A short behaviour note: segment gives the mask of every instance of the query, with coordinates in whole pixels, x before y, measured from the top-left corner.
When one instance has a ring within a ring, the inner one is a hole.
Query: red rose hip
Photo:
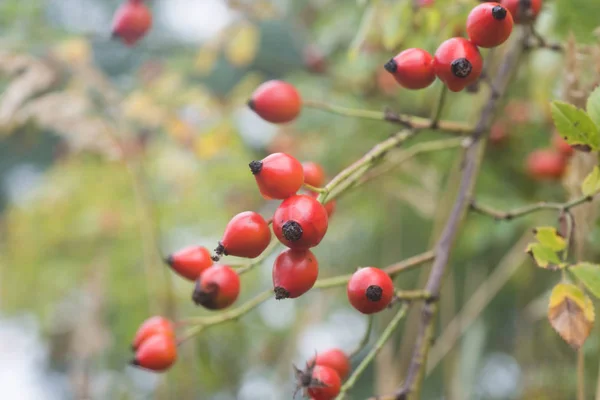
[[[327,211],[324,206],[313,197],[308,195],[295,195],[283,201],[276,211],[273,217],[273,231],[281,243],[290,248],[295,249],[307,249],[318,245],[326,234],[328,226],[328,218]]]
[[[380,269],[372,267],[367,267],[360,269],[352,275],[347,287],[347,293],[349,301],[353,307],[362,313],[367,314],[376,313],[386,308],[390,303],[394,296],[394,286],[392,280],[389,275]]]
[[[542,7],[542,0],[501,0],[499,3],[508,10],[511,14],[515,23],[521,23],[534,20],[540,12]]]
[[[325,182],[325,173],[322,167],[318,164],[314,162],[305,162],[302,163],[304,178],[304,183],[310,185],[314,187],[322,187]]]
[[[314,364],[315,365],[325,366],[334,369],[338,374],[342,380],[345,379],[350,371],[351,367],[350,361],[348,356],[342,350],[334,348],[323,352],[319,352],[314,359],[311,360],[307,363],[310,365]]]
[[[433,66],[433,58],[430,53],[424,50],[416,48],[411,48],[401,52],[385,64],[384,68],[389,72],[402,87],[409,89],[422,89],[428,87],[433,83],[436,77]]]
[[[312,369],[311,382],[307,388],[308,395],[309,395],[315,400],[332,400],[339,394],[341,386],[341,380],[338,374],[334,369],[324,366],[317,365]]]
[[[542,149],[531,152],[527,158],[526,165],[528,174],[533,178],[537,180],[559,180],[565,172],[567,163],[566,158],[556,151],[548,149]]]
[[[450,91],[457,92],[461,91],[467,86],[477,81],[480,77],[483,65],[483,59],[477,47],[469,41],[463,38],[456,37],[447,40],[439,46],[434,56],[434,70],[436,74],[446,85]]]
[[[267,121],[274,123],[285,123],[294,120],[300,113],[302,105],[302,101],[300,95],[294,86],[286,82],[278,80],[271,80],[260,85],[254,92],[248,102],[248,106],[262,118]]]
[[[247,258],[254,258],[260,255],[269,245],[271,238],[271,233],[268,224],[260,214],[251,211],[247,211],[238,214],[232,218],[226,227],[224,234],[215,251],[216,255],[212,259],[217,262],[222,255],[229,255]]]
[[[152,25],[152,15],[148,7],[144,4],[142,0],[130,0],[120,6],[113,17],[112,30],[112,36],[121,39],[122,42],[129,46],[133,46],[137,42],[148,32]]]
[[[166,370],[173,365],[177,358],[177,345],[173,336],[162,334],[155,334],[142,342],[136,352],[135,358],[131,363],[132,365],[159,372]]]
[[[509,37],[513,28],[513,19],[511,14],[508,10],[497,3],[489,2],[476,6],[470,13],[467,19],[466,28],[470,40],[474,45],[485,48],[490,48],[498,46],[505,42]]]
[[[135,350],[148,338],[158,334],[165,335],[169,335],[175,337],[174,327],[170,320],[164,317],[160,316],[153,316],[142,323],[138,329],[135,335],[132,345],[132,349]]]
[[[575,149],[564,139],[558,134],[554,134],[553,136],[552,143],[554,148],[561,154],[565,157],[569,158],[570,157],[574,154]]]
[[[284,153],[274,153],[259,161],[252,161],[249,165],[251,171],[263,196],[268,199],[284,199],[293,195],[300,189],[305,179],[303,166],[296,158]]]
[[[203,271],[212,266],[213,262],[209,250],[201,246],[191,246],[180,250],[169,255],[166,260],[171,269],[181,276],[189,280],[194,281],[200,276]]]
[[[233,304],[238,298],[240,291],[240,282],[239,275],[231,267],[223,265],[214,265],[205,271],[196,282],[196,286],[192,296],[193,301],[196,305],[200,305],[209,310],[218,310],[226,308]]]
[[[308,250],[295,250],[289,249],[282,252],[275,260],[272,273],[273,285],[275,294],[277,300],[288,298],[297,298],[311,289],[317,280],[318,274],[318,261],[312,252]]]

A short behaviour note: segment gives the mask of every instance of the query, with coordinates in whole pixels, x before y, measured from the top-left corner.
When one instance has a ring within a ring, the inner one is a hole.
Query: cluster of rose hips
[[[525,20],[524,15],[529,15],[529,19],[536,17],[541,8],[541,0],[533,1],[501,0],[500,3],[488,2],[479,5],[472,9],[467,19],[466,30],[469,39],[454,37],[443,42],[437,49],[433,56],[427,51],[417,48],[406,49],[387,62],[384,67],[402,87],[413,90],[426,88],[432,84],[437,77],[443,82],[450,91],[458,92],[475,83],[481,76],[484,61],[478,48],[492,48],[503,44],[509,37],[512,31],[514,21],[520,22]],[[524,3],[529,3],[529,8],[524,12],[520,9]]]

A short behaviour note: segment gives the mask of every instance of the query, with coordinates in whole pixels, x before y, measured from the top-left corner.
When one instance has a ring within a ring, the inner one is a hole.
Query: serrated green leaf
[[[586,196],[594,194],[600,190],[600,169],[596,165],[593,170],[588,175],[584,180],[581,187],[582,193]]]
[[[600,131],[600,85],[591,93],[587,101],[586,110],[589,116],[596,125]]]
[[[566,242],[564,238],[558,234],[556,228],[552,227],[537,227],[535,230],[535,235],[536,239],[540,242],[540,244],[556,252],[564,250],[566,246]]]
[[[526,252],[530,253],[533,257],[537,265],[542,268],[548,268],[552,266],[561,266],[561,261],[555,251],[550,248],[546,247],[539,243],[533,243],[527,246]]]
[[[552,116],[557,129],[562,137],[571,145],[587,145],[593,150],[600,150],[600,134],[596,125],[585,111],[581,110],[570,104],[557,101],[553,101],[551,107]]]
[[[595,297],[600,298],[600,265],[583,262],[569,268],[569,271],[573,273]]]

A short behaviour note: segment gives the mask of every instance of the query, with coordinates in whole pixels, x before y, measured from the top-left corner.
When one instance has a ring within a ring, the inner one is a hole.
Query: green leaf
[[[566,246],[566,242],[564,238],[558,234],[556,228],[552,227],[537,227],[534,231],[536,239],[540,242],[540,244],[556,252],[564,250]]]
[[[586,196],[594,194],[600,190],[600,169],[596,165],[588,176],[583,180],[581,190],[582,188],[582,193]]]
[[[585,286],[595,297],[600,298],[600,265],[583,262],[569,268],[569,271],[573,273]]]
[[[590,117],[596,125],[600,131],[600,85],[591,93],[587,101],[587,107],[586,105],[587,112]]]
[[[600,150],[600,134],[595,124],[585,111],[581,110],[570,104],[557,101],[553,101],[551,107],[552,116],[557,129],[562,137],[571,145],[587,145],[593,150]]]
[[[548,268],[556,266],[561,267],[561,261],[555,251],[550,248],[546,247],[539,243],[533,243],[528,245],[526,252],[530,253],[533,257],[537,265],[542,268]]]

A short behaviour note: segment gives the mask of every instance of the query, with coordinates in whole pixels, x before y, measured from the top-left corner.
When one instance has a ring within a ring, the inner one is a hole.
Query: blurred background
[[[322,163],[330,178],[399,128],[382,122],[346,118],[307,108],[293,124],[275,126],[261,120],[244,106],[252,91],[265,80],[279,78],[296,84],[304,99],[357,108],[397,111],[428,117],[441,88],[439,81],[423,91],[403,91],[383,69],[383,64],[404,48],[421,47],[433,53],[440,42],[462,32],[466,16],[476,2],[463,0],[410,1],[286,0],[148,0],[155,19],[151,33],[132,49],[110,39],[111,20],[119,0],[0,0],[0,367],[0,399],[133,399],[272,400],[292,398],[294,386],[291,363],[301,365],[316,352],[335,346],[351,352],[363,335],[367,320],[348,305],[344,288],[312,291],[297,300],[268,301],[239,321],[212,328],[183,346],[176,366],[163,376],[128,367],[131,340],[139,324],[149,316],[164,313],[180,318],[206,314],[190,302],[192,284],[174,275],[161,261],[164,255],[193,243],[213,248],[231,215],[253,209],[268,217],[278,204],[262,200],[246,163],[281,150],[302,160]],[[444,290],[439,331],[423,393],[423,399],[574,399],[576,355],[549,326],[545,317],[549,289],[560,277],[535,267],[524,252],[531,226],[556,224],[554,214],[541,214],[508,223],[470,215],[455,250]],[[412,158],[387,175],[345,195],[339,201],[325,240],[315,250],[322,278],[352,272],[359,266],[385,266],[429,249],[453,199],[459,151],[447,150]],[[548,102],[558,97],[570,101],[564,71],[573,72],[580,91],[598,78],[598,47],[578,57],[575,45],[567,56],[543,50],[527,53],[494,126],[476,193],[480,202],[504,209],[542,200],[564,201],[582,180],[573,166],[562,181],[535,181],[526,174],[524,160],[533,149],[550,147],[553,131]],[[410,357],[418,314],[413,312],[350,394],[356,399],[392,391],[399,384]],[[547,0],[536,27],[549,38],[596,46],[597,6],[590,0]],[[474,122],[485,93],[451,93],[442,117],[458,121]],[[274,255],[244,277],[238,304],[270,286]],[[593,392],[598,372],[598,331],[596,327],[584,347],[589,395]],[[585,248],[586,260],[598,260],[599,229],[591,225]],[[418,270],[400,276],[398,287],[417,288],[428,272]],[[392,316],[386,311],[375,318],[375,338]],[[492,66],[502,60],[504,47],[484,54]],[[428,131],[407,145],[444,136]]]

